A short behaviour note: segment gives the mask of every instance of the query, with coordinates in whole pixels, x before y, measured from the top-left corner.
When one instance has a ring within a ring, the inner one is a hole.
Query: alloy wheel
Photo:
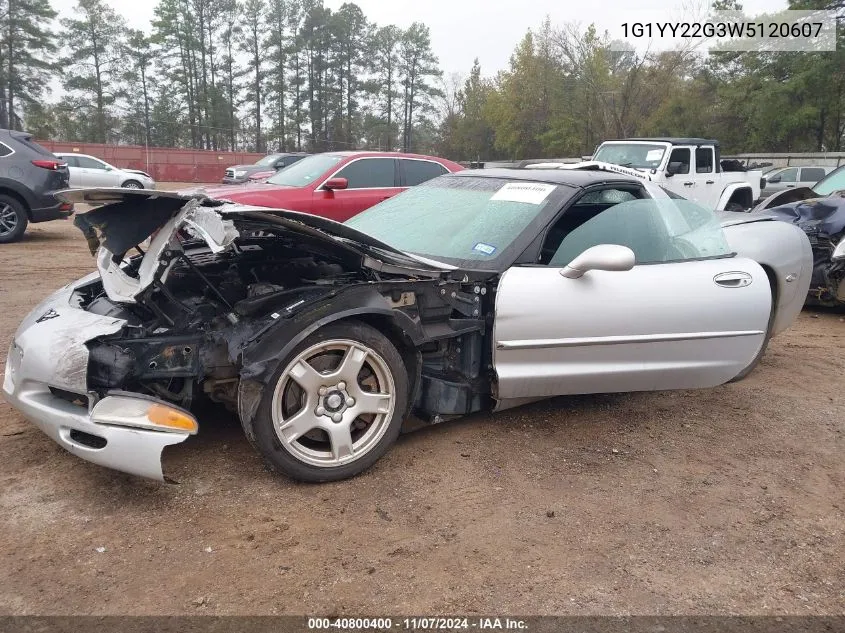
[[[276,384],[271,407],[274,429],[281,445],[299,461],[316,466],[329,468],[344,465],[361,458],[375,447],[388,428],[394,411],[396,397],[393,377],[385,360],[373,349],[357,341],[345,339],[334,339],[315,344],[299,354],[289,363]]]
[[[18,225],[18,218],[17,213],[9,204],[0,205],[0,235],[8,235],[14,232]]]

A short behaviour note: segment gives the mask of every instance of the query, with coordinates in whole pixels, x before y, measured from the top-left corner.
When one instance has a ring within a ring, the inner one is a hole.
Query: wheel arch
[[[244,428],[251,441],[251,425],[265,388],[267,377],[272,374],[280,360],[286,358],[294,348],[309,336],[328,325],[343,322],[361,322],[371,326],[386,336],[397,349],[405,364],[409,380],[408,410],[412,405],[419,387],[421,371],[421,358],[414,339],[419,336],[418,325],[402,312],[390,308],[366,305],[334,312],[319,319],[307,321],[303,327],[292,329],[278,329],[275,333],[269,332],[262,339],[262,345],[244,350],[237,404],[238,413]]]
[[[13,198],[22,204],[29,220],[32,220],[31,207],[25,196],[17,190],[9,186],[5,182],[0,182],[0,195],[5,195]]]
[[[753,205],[753,191],[751,186],[746,183],[734,183],[729,185],[724,189],[716,206],[716,210],[725,210],[728,204],[734,203],[742,205],[745,210],[751,209]]]

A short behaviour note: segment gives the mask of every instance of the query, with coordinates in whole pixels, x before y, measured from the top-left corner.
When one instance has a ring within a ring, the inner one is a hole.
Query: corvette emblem
[[[59,315],[54,309],[50,309],[39,317],[36,321],[36,323],[41,323],[45,321],[53,319],[59,316]]]

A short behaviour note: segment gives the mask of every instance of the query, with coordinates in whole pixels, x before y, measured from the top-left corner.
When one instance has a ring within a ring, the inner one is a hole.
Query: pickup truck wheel
[[[24,233],[28,223],[28,219],[26,211],[20,201],[9,196],[0,195],[0,243],[10,243],[20,240]]]
[[[267,385],[253,423],[255,442],[270,467],[300,481],[315,482],[333,481],[357,475],[378,460],[398,438],[407,404],[409,381],[405,365],[397,349],[384,335],[367,325],[357,322],[342,322],[324,327],[303,341],[283,360]]]

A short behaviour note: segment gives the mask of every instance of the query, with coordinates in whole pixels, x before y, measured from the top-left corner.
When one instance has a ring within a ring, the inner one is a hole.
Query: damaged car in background
[[[797,227],[748,214],[732,214],[724,229],[712,211],[670,195],[654,184],[623,175],[591,170],[485,170],[443,175],[377,205],[344,224],[307,214],[236,204],[203,196],[113,189],[70,190],[59,194],[66,201],[100,205],[76,219],[96,257],[96,272],[59,290],[35,308],[16,331],[8,356],[3,386],[6,399],[65,449],[91,462],[154,479],[163,479],[161,451],[201,430],[190,406],[201,396],[229,407],[237,415],[247,438],[274,470],[304,481],[330,481],[352,476],[369,467],[387,451],[412,413],[430,424],[481,411],[495,411],[556,395],[711,387],[743,377],[760,361],[770,337],[788,327],[801,309],[813,265],[808,240]]]
[[[811,244],[814,259],[812,279],[806,301],[806,305],[832,307],[845,305],[845,166],[841,166],[811,187],[801,187],[776,193],[764,200],[753,210],[753,214],[762,213],[797,226],[805,232]]]

